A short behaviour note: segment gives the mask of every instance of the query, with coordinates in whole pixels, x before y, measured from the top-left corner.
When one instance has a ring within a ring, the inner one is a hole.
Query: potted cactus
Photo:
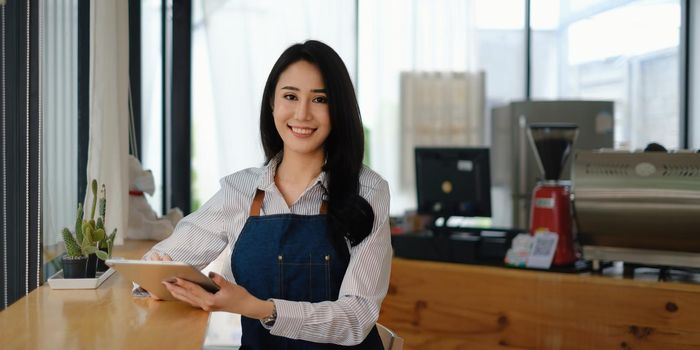
[[[99,217],[95,221],[95,212],[97,201],[97,181],[93,180],[91,184],[93,199],[91,211],[89,219],[84,219],[83,207],[81,203],[78,206],[75,224],[75,234],[71,233],[68,228],[64,228],[62,233],[66,250],[66,254],[63,258],[64,268],[64,278],[94,278],[97,265],[97,259],[104,261],[110,257],[113,244],[116,233],[116,228],[110,235],[106,235],[105,228],[106,194],[105,185],[102,186],[100,205],[99,209],[100,213]],[[104,246],[105,251],[99,249]]]
[[[101,190],[101,197],[99,200],[99,216],[97,220],[95,229],[102,232],[98,232],[98,237],[94,238],[99,238],[98,242],[98,249],[96,252],[97,259],[98,257],[96,268],[98,272],[104,272],[109,268],[105,263],[106,260],[112,256],[112,251],[117,231],[116,227],[110,235],[106,235],[105,227],[106,201],[106,189],[103,183]]]

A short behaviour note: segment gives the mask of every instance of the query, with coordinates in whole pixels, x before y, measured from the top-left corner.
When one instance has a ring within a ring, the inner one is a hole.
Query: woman
[[[181,279],[164,284],[176,298],[207,311],[226,311],[242,314],[242,348],[263,349],[317,349],[351,345],[358,349],[383,349],[375,326],[381,304],[387,290],[391,255],[388,214],[389,204],[388,184],[378,175],[361,164],[364,150],[363,133],[358,104],[347,69],[335,51],[317,40],[289,47],[275,63],[268,78],[262,98],[260,128],[266,162],[264,167],[244,170],[222,178],[220,191],[197,211],[182,220],[171,237],[155,246],[149,255],[154,259],[185,261],[202,269],[231,244],[232,283],[218,274],[210,274],[221,289],[215,294],[208,293],[197,285]]]

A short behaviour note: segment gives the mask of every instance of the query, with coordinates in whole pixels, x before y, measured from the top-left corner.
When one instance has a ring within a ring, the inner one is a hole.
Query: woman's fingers
[[[156,261],[172,261],[172,258],[166,254],[163,254],[161,255],[156,252],[153,252],[146,257],[147,260]]]
[[[252,304],[258,299],[253,296],[243,287],[227,280],[221,275],[214,273],[210,273],[209,276],[220,288],[218,292],[212,295],[212,299],[218,310],[223,310],[228,312],[237,313],[250,317],[255,314],[249,311]]]
[[[160,261],[161,259],[160,255],[158,253],[154,252],[146,256],[146,260],[156,261]]]
[[[201,307],[206,311],[211,311],[216,309],[214,298],[212,294],[205,290],[200,286],[196,284],[183,279],[177,278],[176,280],[176,284],[182,287],[186,290],[191,294],[191,298],[198,302],[199,306]]]
[[[226,285],[231,285],[231,283],[220,275],[216,273],[210,271],[209,276],[215,284],[221,288],[222,287]]]
[[[178,294],[185,296],[189,300],[206,311],[211,311],[217,309],[215,305],[213,295],[198,285],[189,281],[178,278],[177,277],[171,286]]]
[[[162,282],[165,286],[171,294],[171,295],[177,299],[187,303],[194,307],[200,307],[196,301],[191,298],[190,294],[182,287],[178,286],[171,282]]]
[[[199,307],[199,306],[195,301],[190,299],[189,294],[182,291],[184,290],[171,282],[163,282],[163,283],[170,293],[174,298],[185,302],[195,307]]]

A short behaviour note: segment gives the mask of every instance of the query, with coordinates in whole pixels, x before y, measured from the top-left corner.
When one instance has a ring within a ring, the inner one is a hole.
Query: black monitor
[[[489,148],[415,148],[416,183],[418,206],[418,213],[439,216],[491,217],[490,172]]]

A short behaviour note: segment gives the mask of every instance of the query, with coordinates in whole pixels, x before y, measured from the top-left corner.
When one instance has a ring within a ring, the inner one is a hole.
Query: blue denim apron
[[[332,241],[326,231],[325,201],[319,215],[307,215],[285,214],[259,216],[265,193],[258,189],[250,208],[250,214],[234,246],[231,257],[232,270],[236,282],[257,298],[265,300],[271,298],[295,301],[317,302],[337,300],[341,284],[350,259],[337,254]],[[271,335],[269,331],[262,326],[259,320],[241,317],[242,329],[242,349],[335,349],[339,348],[383,350],[383,346],[375,325],[365,340],[360,345],[345,347],[333,344],[324,344],[292,339]]]

